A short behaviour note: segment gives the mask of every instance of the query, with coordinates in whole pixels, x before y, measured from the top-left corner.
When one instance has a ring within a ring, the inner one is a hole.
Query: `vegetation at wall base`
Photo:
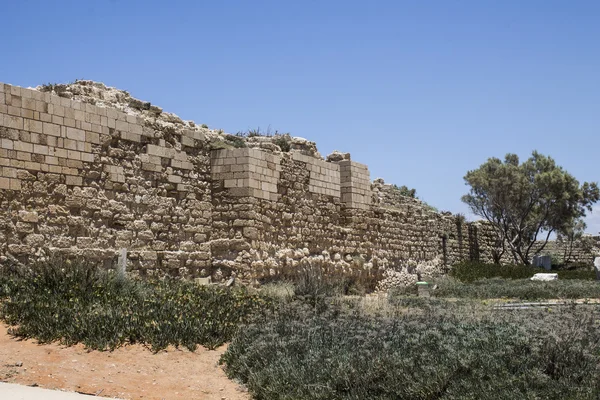
[[[110,350],[129,343],[140,343],[148,346],[154,351],[160,351],[170,345],[182,346],[194,351],[198,344],[212,349],[232,339],[240,324],[249,321],[255,314],[269,309],[270,303],[267,299],[242,289],[231,289],[223,287],[200,286],[192,282],[170,279],[148,281],[124,278],[99,269],[94,265],[76,262],[72,263],[58,261],[37,265],[29,269],[20,268],[1,272],[0,277],[0,317],[11,327],[11,333],[19,337],[36,339],[43,343],[59,341],[67,345],[82,343],[89,349]]]
[[[600,394],[600,332],[597,328],[597,312],[579,309],[553,313],[537,311],[496,314],[492,315],[463,313],[459,316],[449,315],[444,305],[434,307],[436,311],[393,318],[375,318],[330,307],[316,312],[296,302],[286,308],[241,330],[222,358],[228,376],[241,380],[256,399],[476,399],[510,400],[526,398],[553,399],[597,399]]]
[[[437,281],[437,287],[433,294],[438,298],[447,297],[451,298],[496,299],[506,298],[531,301],[535,300],[558,299],[595,299],[600,298],[600,282],[594,281],[573,279],[542,282],[544,281],[532,281],[528,279],[514,279],[490,278],[469,283],[465,283],[452,279],[441,279]]]
[[[90,349],[109,350],[128,343],[141,343],[156,351],[171,345],[195,349],[198,344],[213,348],[227,341],[232,341],[221,360],[229,376],[244,382],[255,399],[425,399],[456,400],[469,398],[501,400],[528,398],[547,399],[596,399],[600,397],[600,309],[590,306],[574,306],[545,310],[495,311],[479,299],[488,296],[476,294],[485,286],[514,287],[522,300],[541,290],[557,298],[567,286],[572,293],[600,296],[597,283],[574,279],[555,282],[531,282],[514,274],[517,278],[485,278],[463,283],[452,277],[438,280],[437,298],[422,298],[391,293],[382,303],[370,303],[377,297],[341,296],[353,286],[346,283],[336,284],[314,270],[308,270],[286,283],[271,283],[271,295],[257,294],[243,289],[196,285],[191,282],[169,279],[150,281],[124,278],[84,263],[51,262],[30,267],[0,270],[0,315],[17,336],[47,342],[59,341],[67,345],[82,343]],[[451,301],[440,295],[457,296],[451,290],[471,293]],[[523,285],[530,285],[539,291],[531,291]]]
[[[450,276],[462,282],[467,283],[482,279],[498,278],[511,279],[523,279],[530,278],[537,273],[557,273],[560,280],[569,279],[596,280],[595,273],[591,267],[570,269],[564,268],[548,271],[542,268],[536,267],[529,265],[484,263],[482,262],[468,261],[455,264],[451,269]]]
[[[382,279],[382,272],[374,269],[367,269],[363,268],[364,262],[363,258],[357,257],[352,262],[353,266],[351,270],[343,271],[330,265],[320,266],[304,266],[300,268],[290,267],[286,267],[279,269],[275,275],[270,276],[266,276],[261,280],[261,284],[276,282],[285,282],[293,286],[294,295],[299,296],[309,296],[317,298],[340,296],[341,295],[362,295],[368,293],[372,293],[376,288],[378,281]]]

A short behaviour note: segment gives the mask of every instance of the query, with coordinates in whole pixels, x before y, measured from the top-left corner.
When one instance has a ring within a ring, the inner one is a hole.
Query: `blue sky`
[[[502,157],[509,151],[526,159],[533,149],[550,156],[581,181],[599,181],[600,137],[600,1],[507,0],[499,1],[326,1],[155,1],[117,0],[3,1],[0,7],[3,23],[3,56],[0,65],[0,81],[23,86],[88,78],[115,86],[191,120],[230,132],[261,126],[314,140],[324,156],[335,149],[352,153],[352,159],[369,164],[372,179],[382,177],[388,182],[416,188],[418,196],[441,210],[468,213],[460,198],[467,190],[462,177],[492,156]],[[600,233],[600,206],[588,220],[589,232]]]

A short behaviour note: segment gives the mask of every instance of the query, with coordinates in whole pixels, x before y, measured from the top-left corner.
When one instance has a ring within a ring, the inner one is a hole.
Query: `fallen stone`
[[[206,277],[204,278],[195,278],[195,283],[199,285],[210,285],[212,282],[211,277]]]
[[[537,273],[529,280],[536,281],[551,281],[558,280],[558,274],[554,273]]]

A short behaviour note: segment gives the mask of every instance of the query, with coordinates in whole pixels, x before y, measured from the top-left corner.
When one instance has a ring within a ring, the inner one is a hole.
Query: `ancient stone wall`
[[[127,248],[129,269],[141,275],[211,276],[218,281],[233,274],[246,281],[277,274],[285,269],[327,265],[343,272],[380,271],[391,268],[424,274],[443,272],[447,266],[461,260],[490,260],[490,231],[448,213],[440,213],[416,199],[400,195],[381,180],[371,183],[368,167],[350,159],[349,155],[323,160],[312,142],[289,137],[291,152],[283,152],[267,138],[234,139],[188,121],[101,84],[85,81],[49,93],[0,84],[0,259],[27,262],[57,254],[83,257],[104,262],[108,268],[114,264],[120,249]]]
[[[56,253],[79,255],[112,263],[119,248],[128,248],[132,268],[145,273],[195,274],[210,266],[210,249],[206,243],[210,236],[212,216],[210,164],[205,141],[201,131],[164,129],[134,115],[33,90],[0,84],[0,208],[0,254],[24,261]]]

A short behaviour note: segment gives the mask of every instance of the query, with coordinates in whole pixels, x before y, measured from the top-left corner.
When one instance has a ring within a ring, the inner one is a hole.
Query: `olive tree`
[[[494,261],[499,262],[505,252],[509,251],[515,262],[529,264],[531,257],[543,250],[553,232],[564,232],[576,220],[585,216],[586,210],[591,211],[592,205],[600,199],[600,193],[597,183],[579,183],[573,176],[556,164],[553,159],[534,151],[531,157],[521,164],[517,155],[508,153],[503,161],[497,158],[490,158],[477,169],[468,171],[464,178],[471,191],[461,198],[468,205],[472,212],[488,221],[495,236]],[[533,246],[538,238],[541,242],[541,246]]]
[[[566,225],[561,231],[557,232],[557,241],[563,249],[562,262],[566,264],[570,263],[575,246],[578,245],[584,249],[590,251],[592,250],[592,246],[589,240],[585,240],[584,232],[587,227],[586,223],[581,219],[574,219],[571,223]]]

